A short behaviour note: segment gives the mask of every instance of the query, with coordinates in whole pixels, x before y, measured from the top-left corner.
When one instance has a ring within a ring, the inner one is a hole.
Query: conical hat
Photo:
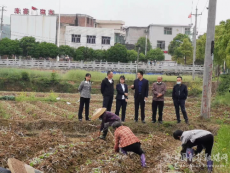
[[[96,110],[91,119],[94,120],[100,117],[106,110],[106,108],[100,108]]]

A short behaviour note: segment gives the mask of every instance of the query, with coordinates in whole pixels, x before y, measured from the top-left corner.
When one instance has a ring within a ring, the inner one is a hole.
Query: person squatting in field
[[[94,120],[98,118],[101,118],[102,120],[100,128],[100,130],[99,134],[100,138],[105,140],[106,136],[108,132],[108,128],[114,123],[118,121],[119,122],[121,121],[119,117],[116,114],[106,111],[106,108],[99,108],[94,114],[92,117],[92,120]],[[102,134],[101,136],[101,132],[102,130]]]
[[[173,133],[173,137],[177,140],[180,140],[182,143],[182,148],[181,152],[182,158],[183,159],[185,158],[183,157],[187,155],[188,158],[188,154],[191,153],[191,156],[199,154],[204,148],[205,150],[205,152],[207,161],[208,171],[211,172],[212,170],[213,161],[211,159],[211,154],[214,141],[214,138],[212,133],[208,131],[204,130],[195,130],[185,131],[177,130]],[[198,146],[196,150],[192,149],[194,146]]]
[[[140,141],[133,133],[129,127],[125,126],[122,125],[120,121],[117,121],[113,123],[112,126],[115,130],[114,134],[115,142],[115,147],[114,145],[115,152],[119,152],[119,148],[120,148],[122,153],[125,154],[127,154],[127,152],[133,152],[139,155],[140,155],[141,161],[141,163],[142,167],[146,167],[146,160],[145,155],[142,149],[141,150],[141,145]]]

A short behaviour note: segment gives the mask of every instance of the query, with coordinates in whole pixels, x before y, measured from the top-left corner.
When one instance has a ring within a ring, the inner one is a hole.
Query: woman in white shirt
[[[82,114],[84,106],[85,104],[85,119],[86,121],[90,121],[89,116],[89,107],[91,95],[91,84],[90,80],[91,78],[91,74],[87,73],[85,77],[85,80],[81,82],[81,83],[78,89],[80,93],[80,103],[78,115],[79,121],[82,121]]]
[[[128,95],[128,87],[125,83],[125,78],[124,76],[120,76],[120,80],[118,85],[117,83],[116,90],[117,90],[116,101],[116,110],[115,114],[119,116],[120,109],[122,106],[122,117],[121,119],[123,123],[125,120],[126,109],[127,105]]]

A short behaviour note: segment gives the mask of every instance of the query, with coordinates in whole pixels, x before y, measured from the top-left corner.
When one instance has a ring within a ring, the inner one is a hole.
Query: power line
[[[209,0],[207,0],[203,9],[201,13],[203,13],[206,7]],[[201,22],[202,20],[202,16],[201,16],[199,24],[199,27],[198,28],[200,29]]]

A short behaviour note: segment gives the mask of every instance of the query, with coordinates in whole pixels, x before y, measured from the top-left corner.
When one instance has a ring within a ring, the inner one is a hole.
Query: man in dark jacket
[[[131,86],[132,89],[135,90],[135,96],[134,94],[135,104],[135,122],[138,122],[138,117],[139,107],[141,104],[141,119],[144,124],[145,122],[145,101],[147,101],[148,96],[149,84],[148,80],[144,79],[143,76],[143,72],[141,71],[137,73],[138,80],[137,78],[134,82],[134,85]]]
[[[183,84],[182,83],[182,77],[177,77],[177,84],[174,86],[172,94],[172,98],[174,103],[177,119],[177,123],[180,123],[181,122],[180,117],[180,112],[179,107],[181,107],[181,110],[186,123],[189,124],[187,114],[185,107],[185,100],[187,99],[188,93],[187,86]]]
[[[114,91],[114,80],[112,79],[113,77],[113,72],[109,71],[107,73],[107,78],[104,79],[101,84],[101,92],[103,96],[103,107],[107,109],[107,111],[111,111],[113,101]]]

